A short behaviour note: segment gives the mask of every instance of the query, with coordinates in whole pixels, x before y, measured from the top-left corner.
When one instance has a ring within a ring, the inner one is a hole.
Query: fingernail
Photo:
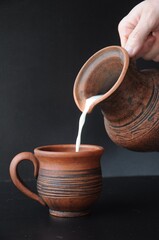
[[[128,45],[126,45],[125,48],[129,55],[129,56],[133,56],[133,51],[132,47],[131,47]]]

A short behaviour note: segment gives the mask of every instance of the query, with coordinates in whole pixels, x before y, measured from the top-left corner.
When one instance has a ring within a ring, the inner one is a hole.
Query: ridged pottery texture
[[[90,113],[96,105],[100,105],[104,118],[105,129],[108,135],[114,143],[121,146],[134,151],[159,151],[159,71],[150,69],[148,70],[141,70],[137,69],[135,62],[129,59],[127,52],[121,47],[117,46],[111,46],[100,50],[96,53],[83,65],[76,78],[74,85],[74,98],[77,105],[81,111],[83,111],[86,99],[92,96],[102,94],[102,97],[95,102],[90,109]]]
[[[26,152],[18,154],[12,161],[10,167],[10,171],[11,179],[18,189],[31,198],[38,201],[42,204],[48,206],[50,214],[59,217],[75,217],[85,215],[89,213],[92,205],[99,199],[102,188],[102,176],[100,160],[103,153],[103,147],[92,145],[81,145],[79,152],[75,152],[75,145],[51,145],[47,146],[39,147],[34,150],[34,154]],[[35,175],[37,175],[37,185],[38,195],[32,192],[24,186],[17,174],[17,165],[25,159],[31,160],[33,162],[35,169]]]

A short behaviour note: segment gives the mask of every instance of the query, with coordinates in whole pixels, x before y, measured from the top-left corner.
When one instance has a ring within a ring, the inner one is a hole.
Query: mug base
[[[91,212],[90,211],[89,209],[77,212],[62,211],[58,211],[49,209],[49,211],[50,215],[58,217],[69,217],[67,218],[72,217],[79,217],[87,215]]]

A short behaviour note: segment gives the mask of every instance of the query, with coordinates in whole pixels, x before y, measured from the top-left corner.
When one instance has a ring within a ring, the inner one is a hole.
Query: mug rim
[[[40,155],[57,155],[62,156],[60,155],[67,156],[76,156],[76,157],[80,156],[80,157],[84,155],[90,155],[91,152],[91,155],[93,151],[93,155],[96,154],[101,154],[104,152],[104,148],[102,146],[91,144],[81,144],[80,147],[81,151],[77,152],[75,151],[76,145],[77,144],[52,144],[50,145],[45,145],[37,147],[34,149],[34,153]],[[74,148],[74,152],[73,150]]]

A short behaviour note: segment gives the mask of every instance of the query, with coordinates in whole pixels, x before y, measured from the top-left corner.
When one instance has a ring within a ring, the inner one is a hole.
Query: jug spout
[[[75,80],[73,92],[75,103],[82,112],[85,106],[86,99],[92,96],[98,95],[102,96],[95,101],[90,110],[90,113],[96,105],[99,104],[103,113],[105,129],[108,135],[114,143],[121,146],[134,151],[159,151],[159,93],[159,71],[150,69],[148,70],[138,70],[132,60],[130,61],[126,50],[119,46],[110,46],[100,50],[91,57],[83,66],[79,72]]]

